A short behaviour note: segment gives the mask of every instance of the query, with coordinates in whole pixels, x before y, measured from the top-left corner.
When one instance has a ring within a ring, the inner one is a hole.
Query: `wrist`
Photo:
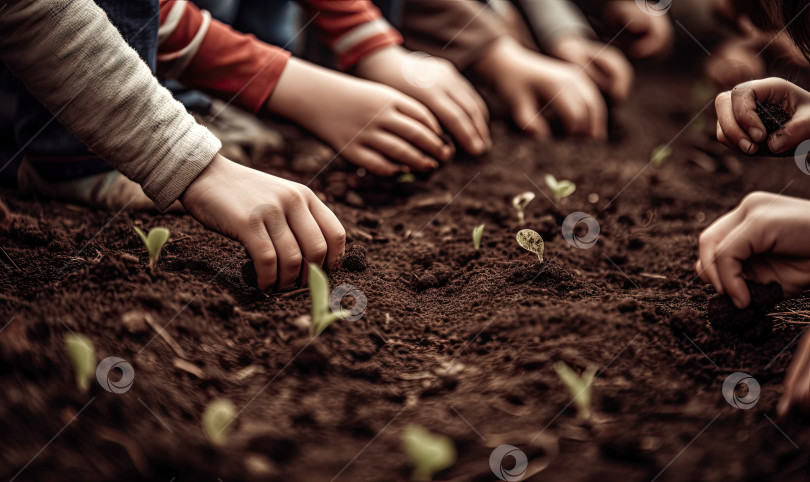
[[[394,62],[401,63],[407,55],[406,50],[397,45],[391,45],[372,51],[359,60],[355,66],[354,73],[360,77],[373,80],[379,73],[388,71],[390,65]]]
[[[199,198],[199,196],[210,188],[212,182],[216,182],[215,178],[218,172],[222,170],[230,161],[218,153],[205,168],[200,173],[186,188],[179,198],[180,201],[185,207],[187,203],[194,203],[194,200]]]
[[[476,73],[486,78],[491,78],[494,73],[498,72],[511,62],[515,62],[517,55],[522,48],[512,36],[505,35],[494,42],[486,49],[480,59],[474,64],[473,68]]]

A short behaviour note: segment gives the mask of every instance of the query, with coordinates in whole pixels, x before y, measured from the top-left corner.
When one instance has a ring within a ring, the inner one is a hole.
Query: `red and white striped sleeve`
[[[333,52],[339,56],[339,68],[347,69],[353,66],[365,56],[381,48],[400,45],[403,41],[402,36],[382,16],[381,12],[369,0],[307,0],[305,4],[314,22],[322,32],[327,45]]]
[[[252,35],[243,34],[212,18],[207,11],[202,11],[188,0],[160,0],[160,26],[158,36],[158,74],[164,77],[176,79],[189,87],[201,90],[220,98],[224,98],[252,112],[258,112],[266,103],[278,82],[290,56],[289,52],[262,42]]]

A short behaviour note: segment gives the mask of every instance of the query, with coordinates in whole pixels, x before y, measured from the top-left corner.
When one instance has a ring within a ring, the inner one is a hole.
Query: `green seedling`
[[[205,433],[212,442],[217,445],[223,445],[230,430],[231,423],[236,415],[236,409],[233,403],[226,399],[217,399],[208,404],[205,409],[202,418],[202,426]]]
[[[567,388],[572,397],[574,405],[577,407],[578,417],[583,420],[590,420],[593,414],[591,409],[592,391],[592,385],[596,372],[596,367],[590,366],[586,368],[581,377],[563,362],[558,362],[554,367],[560,378]]]
[[[544,242],[540,234],[530,229],[523,229],[517,233],[516,238],[519,245],[525,249],[536,254],[541,264],[544,260],[543,256],[544,254]]]
[[[656,168],[661,168],[664,164],[666,160],[670,157],[673,151],[671,145],[659,145],[651,151],[650,159],[650,163]]]
[[[517,212],[518,218],[520,223],[523,224],[525,221],[525,209],[530,202],[535,198],[535,193],[528,191],[520,194],[516,196],[512,199],[512,204]]]
[[[398,176],[397,178],[397,182],[400,183],[412,183],[416,181],[416,177],[413,173],[407,172],[408,173],[403,173]]]
[[[480,245],[485,225],[481,224],[473,229],[472,234],[472,238],[475,250],[477,251],[480,249]]]
[[[333,312],[329,306],[329,283],[326,275],[321,268],[314,264],[309,263],[308,268],[308,282],[312,305],[312,311],[311,316],[312,320],[311,329],[311,334],[313,337],[317,336],[325,329],[335,321],[348,315],[343,311]]]
[[[402,444],[413,468],[411,479],[420,482],[431,481],[434,474],[453,465],[456,460],[456,452],[454,444],[450,438],[443,435],[433,433],[422,427],[409,424],[404,430],[402,437]]]
[[[96,358],[92,342],[86,337],[82,335],[70,334],[66,334],[64,339],[69,358],[73,366],[77,387],[81,392],[86,393],[89,389],[91,382],[95,376],[96,364]]]
[[[170,232],[167,228],[159,227],[154,228],[149,231],[148,234],[138,227],[136,226],[134,229],[146,248],[149,256],[148,268],[152,271],[154,270],[162,249],[170,236]]]
[[[567,180],[557,180],[552,174],[547,174],[545,177],[545,181],[547,185],[552,192],[552,196],[556,204],[558,204],[565,198],[569,196],[575,192],[576,188],[575,184],[571,181]]]

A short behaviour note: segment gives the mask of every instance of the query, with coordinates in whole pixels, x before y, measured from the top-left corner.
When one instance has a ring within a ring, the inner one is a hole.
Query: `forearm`
[[[10,2],[0,16],[0,59],[56,117],[67,128],[90,148],[131,179],[139,183],[160,209],[168,207],[212,160],[220,148],[220,142],[189,115],[156,80],[148,67],[126,43],[101,10],[92,0],[55,1],[50,0]]]

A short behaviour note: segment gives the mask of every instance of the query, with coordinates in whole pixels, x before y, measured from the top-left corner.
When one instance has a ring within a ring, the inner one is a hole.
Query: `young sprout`
[[[326,275],[321,268],[314,264],[308,263],[308,282],[312,304],[312,314],[311,335],[314,337],[319,335],[322,331],[335,321],[343,317],[347,314],[343,311],[333,312],[329,306],[329,284]]]
[[[433,433],[422,427],[413,425],[409,425],[403,430],[402,439],[405,451],[413,468],[411,479],[415,481],[431,481],[434,474],[453,465],[456,459],[456,451],[452,440],[446,436]]]
[[[576,188],[575,184],[568,180],[557,180],[552,174],[547,174],[545,177],[545,181],[552,193],[555,203],[559,204],[562,200],[575,192]]]
[[[472,238],[475,250],[477,251],[479,250],[482,237],[485,226],[486,225],[482,224],[473,229],[472,234]]]
[[[650,161],[654,168],[661,168],[664,164],[666,160],[670,157],[673,151],[671,145],[660,145],[651,150]]]
[[[204,432],[213,443],[217,445],[223,445],[230,430],[231,423],[236,415],[236,409],[233,403],[225,399],[217,399],[208,404],[205,409],[202,418],[202,424]]]
[[[525,249],[536,254],[540,262],[542,263],[544,259],[543,257],[544,253],[544,242],[540,234],[530,229],[523,229],[517,233],[516,238],[519,245]]]
[[[92,342],[86,337],[82,335],[70,334],[66,334],[64,339],[69,358],[73,366],[77,387],[81,392],[86,393],[89,389],[91,381],[95,378],[96,359]]]
[[[170,231],[166,228],[158,227],[151,229],[147,235],[143,230],[136,226],[134,229],[139,237],[141,239],[147,250],[149,258],[148,267],[153,272],[162,249],[170,235]]]
[[[525,209],[530,202],[535,198],[535,194],[531,191],[527,191],[520,194],[516,196],[512,199],[512,204],[517,212],[518,218],[520,223],[523,224],[525,221]]]
[[[596,373],[596,367],[590,366],[586,368],[581,377],[563,362],[555,363],[555,369],[560,378],[567,388],[572,397],[574,403],[577,408],[579,418],[583,420],[589,420],[592,416],[591,403],[592,383]]]

